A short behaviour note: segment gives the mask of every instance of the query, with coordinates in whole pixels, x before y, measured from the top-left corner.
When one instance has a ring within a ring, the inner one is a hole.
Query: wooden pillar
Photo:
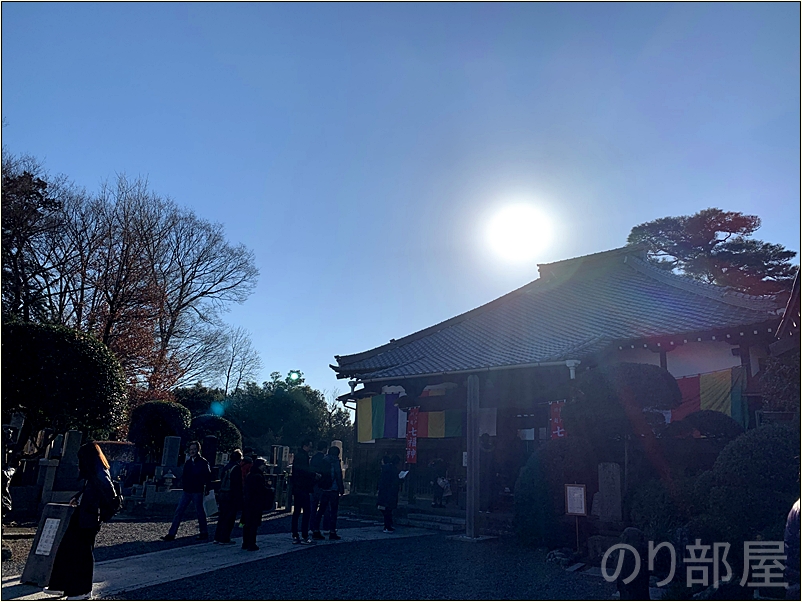
[[[468,460],[467,473],[466,510],[466,536],[472,538],[477,537],[476,521],[479,507],[479,466],[478,413],[480,398],[479,378],[475,375],[470,375],[467,380],[467,431],[466,435]]]

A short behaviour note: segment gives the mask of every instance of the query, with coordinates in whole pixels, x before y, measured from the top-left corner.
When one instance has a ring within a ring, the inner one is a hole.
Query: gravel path
[[[616,587],[599,579],[567,572],[545,561],[545,550],[521,547],[508,538],[473,543],[450,540],[444,533],[424,538],[395,538],[391,535],[381,540],[309,547],[289,555],[268,558],[186,579],[121,594],[107,599],[124,600],[416,600],[422,599],[467,600],[609,599]],[[95,552],[96,561],[101,561],[190,545],[212,545],[196,541],[197,521],[184,521],[176,541],[167,543],[159,540],[169,526],[169,520],[118,519],[101,529]],[[14,561],[3,563],[3,576],[21,573],[33,539],[8,540],[14,549]],[[258,533],[290,533],[290,516],[283,513],[268,515]],[[368,523],[342,517],[340,527],[365,527]],[[241,536],[238,527],[232,536]]]

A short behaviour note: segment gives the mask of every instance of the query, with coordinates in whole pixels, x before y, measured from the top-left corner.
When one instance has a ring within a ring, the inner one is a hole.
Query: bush
[[[184,437],[190,425],[191,417],[190,411],[178,403],[166,401],[154,401],[144,403],[133,410],[129,430],[129,440],[136,444],[141,453],[157,460],[162,452],[165,436],[177,436]]]
[[[777,357],[766,357],[764,368],[761,373],[760,383],[765,409],[775,411],[800,412],[800,350]]]
[[[125,390],[125,381],[118,361],[105,345],[89,335],[61,326],[24,323],[9,323],[2,326],[2,403],[4,416],[18,410],[26,416],[26,429],[30,427],[32,434],[47,428],[59,433],[72,429],[82,430],[89,438],[106,439],[126,422],[128,405]]]
[[[683,438],[692,436],[697,430],[702,437],[720,439],[728,442],[743,434],[744,430],[735,420],[721,412],[710,410],[701,410],[690,414],[683,419],[672,423],[665,428],[662,434],[665,437]]]
[[[799,492],[799,458],[800,440],[799,433],[782,426],[768,425],[747,432],[727,445],[718,457],[713,469],[716,485],[737,488],[774,490],[789,493]]]
[[[660,367],[648,364],[618,363],[585,372],[577,379],[571,400],[563,407],[562,414],[568,436],[579,436],[598,442],[631,435],[652,434],[652,427],[644,410],[648,408],[659,410],[673,409],[681,403],[681,395],[678,385],[672,375]]]
[[[213,435],[217,437],[218,443],[218,451],[223,452],[230,452],[235,449],[242,447],[242,440],[240,431],[234,424],[222,417],[211,415],[202,415],[193,419],[188,432],[186,436],[188,440],[193,440],[202,441],[205,436]],[[214,458],[209,458],[210,462],[214,462]]]
[[[788,512],[799,495],[799,436],[796,431],[782,426],[770,425],[749,431],[728,444],[718,457],[710,474],[702,473],[698,479],[697,491],[709,486],[707,513],[694,517],[689,524],[691,538],[699,537],[708,541],[719,541],[732,543],[733,567],[742,564],[743,542],[761,538],[780,539]]]
[[[635,487],[628,502],[630,519],[632,524],[644,532],[647,540],[660,541],[671,541],[677,528],[684,524],[687,519],[683,497],[678,489],[672,492],[658,479],[652,479]]]

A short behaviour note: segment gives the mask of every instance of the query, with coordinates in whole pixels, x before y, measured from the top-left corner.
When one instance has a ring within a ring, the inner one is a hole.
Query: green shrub
[[[647,540],[660,541],[671,541],[677,528],[683,525],[687,520],[683,506],[683,501],[677,491],[672,492],[660,480],[653,479],[635,486],[628,502],[629,512],[629,517],[633,525],[643,531],[646,536]]]
[[[180,404],[167,401],[150,401],[142,404],[132,411],[128,437],[131,442],[135,443],[142,454],[156,460],[160,459],[165,437],[170,436],[184,437],[191,421],[191,415],[189,410]]]
[[[213,435],[218,438],[218,451],[223,452],[230,452],[235,449],[242,447],[242,438],[239,429],[227,419],[213,415],[202,415],[193,419],[186,437],[187,440],[193,440],[202,441],[205,436]],[[214,458],[209,458],[210,462],[214,461]]]
[[[118,361],[105,345],[89,335],[61,326],[26,323],[8,323],[2,325],[2,404],[4,416],[19,411],[25,415],[26,423],[34,434],[43,428],[61,432],[71,429],[82,430],[89,438],[106,439],[126,423],[128,406],[125,390],[125,381]]]
[[[782,426],[770,425],[746,432],[726,446],[717,459],[713,469],[716,485],[738,488],[775,490],[790,493],[799,491],[799,461],[800,439],[798,432]]]
[[[697,480],[696,493],[700,494],[705,488],[709,488],[706,513],[693,517],[689,524],[690,538],[702,538],[705,542],[718,541],[730,542],[733,568],[742,564],[743,543],[761,538],[780,539],[788,512],[799,495],[799,436],[796,431],[780,426],[770,425],[749,431],[729,443],[718,457],[711,472],[701,474]]]

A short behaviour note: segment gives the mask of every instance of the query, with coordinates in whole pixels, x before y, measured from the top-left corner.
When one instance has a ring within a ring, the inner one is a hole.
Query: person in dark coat
[[[259,549],[256,543],[257,530],[261,523],[262,515],[267,504],[267,500],[270,493],[264,474],[265,460],[261,458],[255,458],[244,484],[244,496],[242,516],[243,528],[243,537],[242,550],[255,551]]]
[[[221,486],[218,498],[219,507],[218,520],[214,538],[214,543],[230,544],[234,543],[230,538],[234,525],[237,513],[241,508],[243,501],[243,486],[242,471],[240,463],[242,459],[242,452],[237,449],[232,452],[230,461],[222,470]]]
[[[329,444],[325,441],[319,441],[317,447],[317,451],[312,457],[310,461],[310,470],[319,475],[316,479],[311,495],[310,516],[310,525],[313,540],[325,540],[319,529],[320,521],[317,517],[323,495],[323,491],[320,480],[327,471],[329,471],[329,467],[325,460]],[[314,525],[318,525],[317,529]]]
[[[161,538],[165,541],[170,541],[174,540],[186,509],[190,503],[194,503],[199,524],[198,540],[208,540],[208,530],[205,511],[203,505],[203,498],[211,479],[211,469],[208,461],[200,455],[201,447],[199,441],[191,441],[188,445],[189,458],[185,463],[182,475],[183,491],[174,515],[173,521],[167,535]]]
[[[329,523],[329,540],[338,540],[342,538],[336,533],[337,518],[339,503],[339,497],[344,494],[344,487],[341,463],[339,458],[340,450],[337,446],[331,446],[324,458],[324,473],[318,482],[318,486],[322,491],[319,511],[315,517],[312,527],[314,533],[321,534],[320,525],[324,514],[328,509]]]
[[[104,455],[96,443],[92,442],[82,445],[78,452],[79,477],[85,481],[80,492],[70,501],[70,505],[76,507],[70,519],[68,527],[58,548],[48,586],[45,590],[45,594],[66,595],[68,600],[86,600],[91,599],[94,560],[93,551],[96,537],[101,527],[100,508],[102,503],[110,503],[116,495],[109,471],[109,465]]]
[[[391,457],[385,456],[382,460],[382,467],[379,481],[378,492],[377,506],[384,516],[384,533],[391,533],[395,531],[392,525],[392,512],[398,505],[398,499],[400,483],[399,470],[400,458],[396,455]]]
[[[293,544],[311,544],[313,540],[309,539],[309,527],[311,508],[311,496],[315,481],[315,474],[310,468],[310,458],[309,454],[312,444],[311,438],[303,441],[301,446],[295,454],[293,460],[291,480],[292,485],[293,509],[291,524]],[[301,512],[301,533],[302,537],[299,537],[298,522]]]

